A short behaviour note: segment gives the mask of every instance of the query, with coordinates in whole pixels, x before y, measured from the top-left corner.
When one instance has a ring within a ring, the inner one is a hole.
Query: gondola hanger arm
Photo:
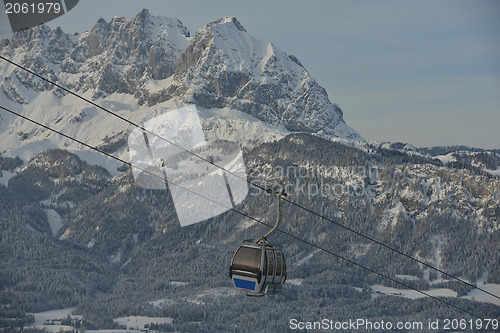
[[[275,189],[277,188],[271,188],[267,189],[267,192],[273,194],[277,196],[277,216],[275,224],[273,228],[264,235],[260,237],[260,238],[256,240],[256,243],[260,245],[268,244],[269,242],[267,239],[277,228],[279,225],[281,217],[280,204],[280,200],[282,196],[288,196],[282,187],[278,190]]]

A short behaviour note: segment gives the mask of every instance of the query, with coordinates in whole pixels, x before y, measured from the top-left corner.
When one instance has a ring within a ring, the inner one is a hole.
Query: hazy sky
[[[249,33],[259,39],[270,41],[284,51],[297,57],[316,80],[327,89],[331,100],[343,108],[345,121],[368,139],[380,141],[404,141],[419,146],[462,144],[485,148],[500,148],[500,1],[470,0],[369,1],[345,0],[284,1],[256,0],[249,1],[197,0],[168,1],[162,0],[80,0],[80,4],[67,14],[48,25],[61,26],[65,32],[79,32],[90,29],[101,16],[108,21],[114,16],[132,17],[144,6],[153,14],[179,18],[193,33],[205,24],[223,16],[236,16]]]

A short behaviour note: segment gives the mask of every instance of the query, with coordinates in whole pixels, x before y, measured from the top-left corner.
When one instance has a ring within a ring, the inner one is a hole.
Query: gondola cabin
[[[246,292],[250,296],[262,296],[268,293],[276,294],[281,292],[282,286],[286,279],[286,266],[284,257],[282,251],[268,244],[263,245],[255,244],[243,244],[238,249],[233,257],[230,268],[229,274],[236,288]]]

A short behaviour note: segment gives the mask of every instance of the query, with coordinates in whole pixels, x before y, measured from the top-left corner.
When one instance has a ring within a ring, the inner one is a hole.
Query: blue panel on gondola
[[[255,288],[256,282],[252,281],[244,280],[236,278],[234,278],[235,287],[247,290],[254,290]]]

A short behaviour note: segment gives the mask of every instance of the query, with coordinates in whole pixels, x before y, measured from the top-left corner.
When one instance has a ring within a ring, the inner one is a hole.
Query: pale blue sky
[[[143,7],[149,9],[152,14],[179,18],[193,33],[205,24],[223,16],[236,16],[251,35],[262,40],[270,41],[287,53],[295,55],[318,82],[327,89],[331,100],[342,107],[346,122],[368,139],[380,141],[404,141],[419,146],[462,144],[485,148],[500,148],[500,0],[422,0],[416,1],[382,0],[378,1],[330,0],[299,1],[295,0],[265,1],[185,0],[181,1],[149,0],[80,0],[78,6],[66,15],[50,23],[51,27],[60,26],[67,32],[90,30],[100,16],[107,20],[114,16],[132,17]]]

